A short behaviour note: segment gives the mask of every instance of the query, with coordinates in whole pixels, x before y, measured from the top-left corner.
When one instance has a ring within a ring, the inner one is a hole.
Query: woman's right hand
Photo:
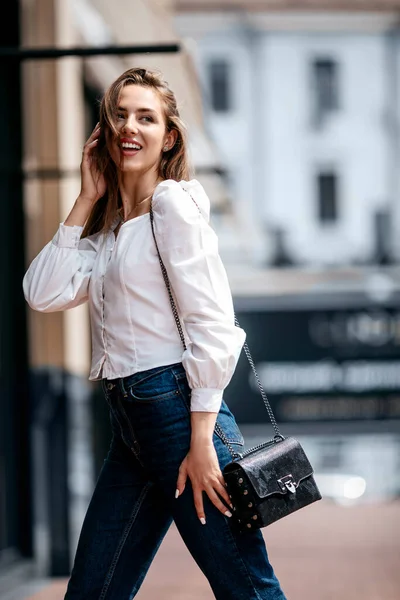
[[[82,159],[80,168],[81,172],[81,190],[79,195],[80,199],[87,201],[92,205],[96,203],[106,192],[106,182],[104,176],[99,171],[95,160],[93,156],[93,150],[97,145],[100,134],[100,127],[98,122],[85,144],[82,153]]]

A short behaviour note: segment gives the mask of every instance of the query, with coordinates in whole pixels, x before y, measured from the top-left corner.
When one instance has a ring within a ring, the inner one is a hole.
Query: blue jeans
[[[161,543],[173,520],[194,559],[207,578],[216,598],[220,600],[286,600],[269,561],[261,531],[238,533],[231,522],[205,497],[206,526],[200,523],[195,510],[192,491],[189,480],[181,497],[175,499],[178,470],[190,447],[190,390],[182,364],[155,368],[121,379],[109,381],[103,380],[103,387],[109,407],[113,437],[84,520],[65,600],[130,600],[135,597]],[[243,444],[243,439],[233,416],[224,402],[217,419],[226,436],[239,451]],[[214,442],[221,468],[231,460],[228,448],[215,433]]]

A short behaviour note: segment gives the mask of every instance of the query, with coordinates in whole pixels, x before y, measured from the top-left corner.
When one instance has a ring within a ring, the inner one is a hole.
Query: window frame
[[[321,227],[329,227],[336,226],[340,220],[339,201],[340,177],[337,169],[330,167],[328,168],[321,168],[317,170],[315,177],[315,188],[317,221]],[[325,188],[325,194],[324,196],[323,183],[324,178],[327,182],[331,178],[331,189],[327,191]]]
[[[208,58],[206,65],[206,69],[209,93],[209,102],[211,110],[216,114],[228,114],[232,112],[233,108],[233,100],[232,89],[233,85],[232,78],[232,65],[230,60],[224,56],[214,56]],[[223,74],[218,82],[218,73],[214,70],[222,67],[220,75]]]

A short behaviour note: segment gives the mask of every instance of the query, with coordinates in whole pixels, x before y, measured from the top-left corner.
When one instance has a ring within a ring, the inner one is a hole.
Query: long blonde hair
[[[191,179],[191,171],[188,158],[186,134],[186,129],[180,117],[175,96],[159,72],[142,68],[131,68],[120,75],[109,87],[104,94],[100,106],[99,120],[101,132],[97,146],[93,151],[93,160],[96,160],[99,171],[105,178],[107,189],[106,194],[96,202],[85,225],[82,237],[84,237],[109,228],[116,216],[121,203],[118,185],[118,179],[117,166],[111,157],[109,150],[109,143],[118,133],[115,122],[115,116],[121,91],[126,85],[138,85],[153,89],[160,97],[164,110],[166,128],[168,132],[174,130],[178,133],[174,146],[168,151],[163,153],[160,159],[159,170],[159,177],[164,180],[171,179],[178,181]]]

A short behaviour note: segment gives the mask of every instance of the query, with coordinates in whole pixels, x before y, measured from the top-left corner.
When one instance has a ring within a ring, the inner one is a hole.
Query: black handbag
[[[274,438],[240,454],[235,451],[217,422],[215,430],[228,448],[233,460],[222,469],[227,489],[233,505],[233,518],[240,531],[250,531],[264,527],[322,498],[313,475],[313,469],[300,443],[293,437],[285,437],[281,434],[271,407],[258,375],[246,341],[243,348],[251,367],[275,433]],[[168,293],[172,310],[184,349],[186,345],[182,327],[167,272],[159,251],[154,229],[154,214],[150,203],[150,222],[161,269]],[[235,325],[240,325],[235,315]]]

